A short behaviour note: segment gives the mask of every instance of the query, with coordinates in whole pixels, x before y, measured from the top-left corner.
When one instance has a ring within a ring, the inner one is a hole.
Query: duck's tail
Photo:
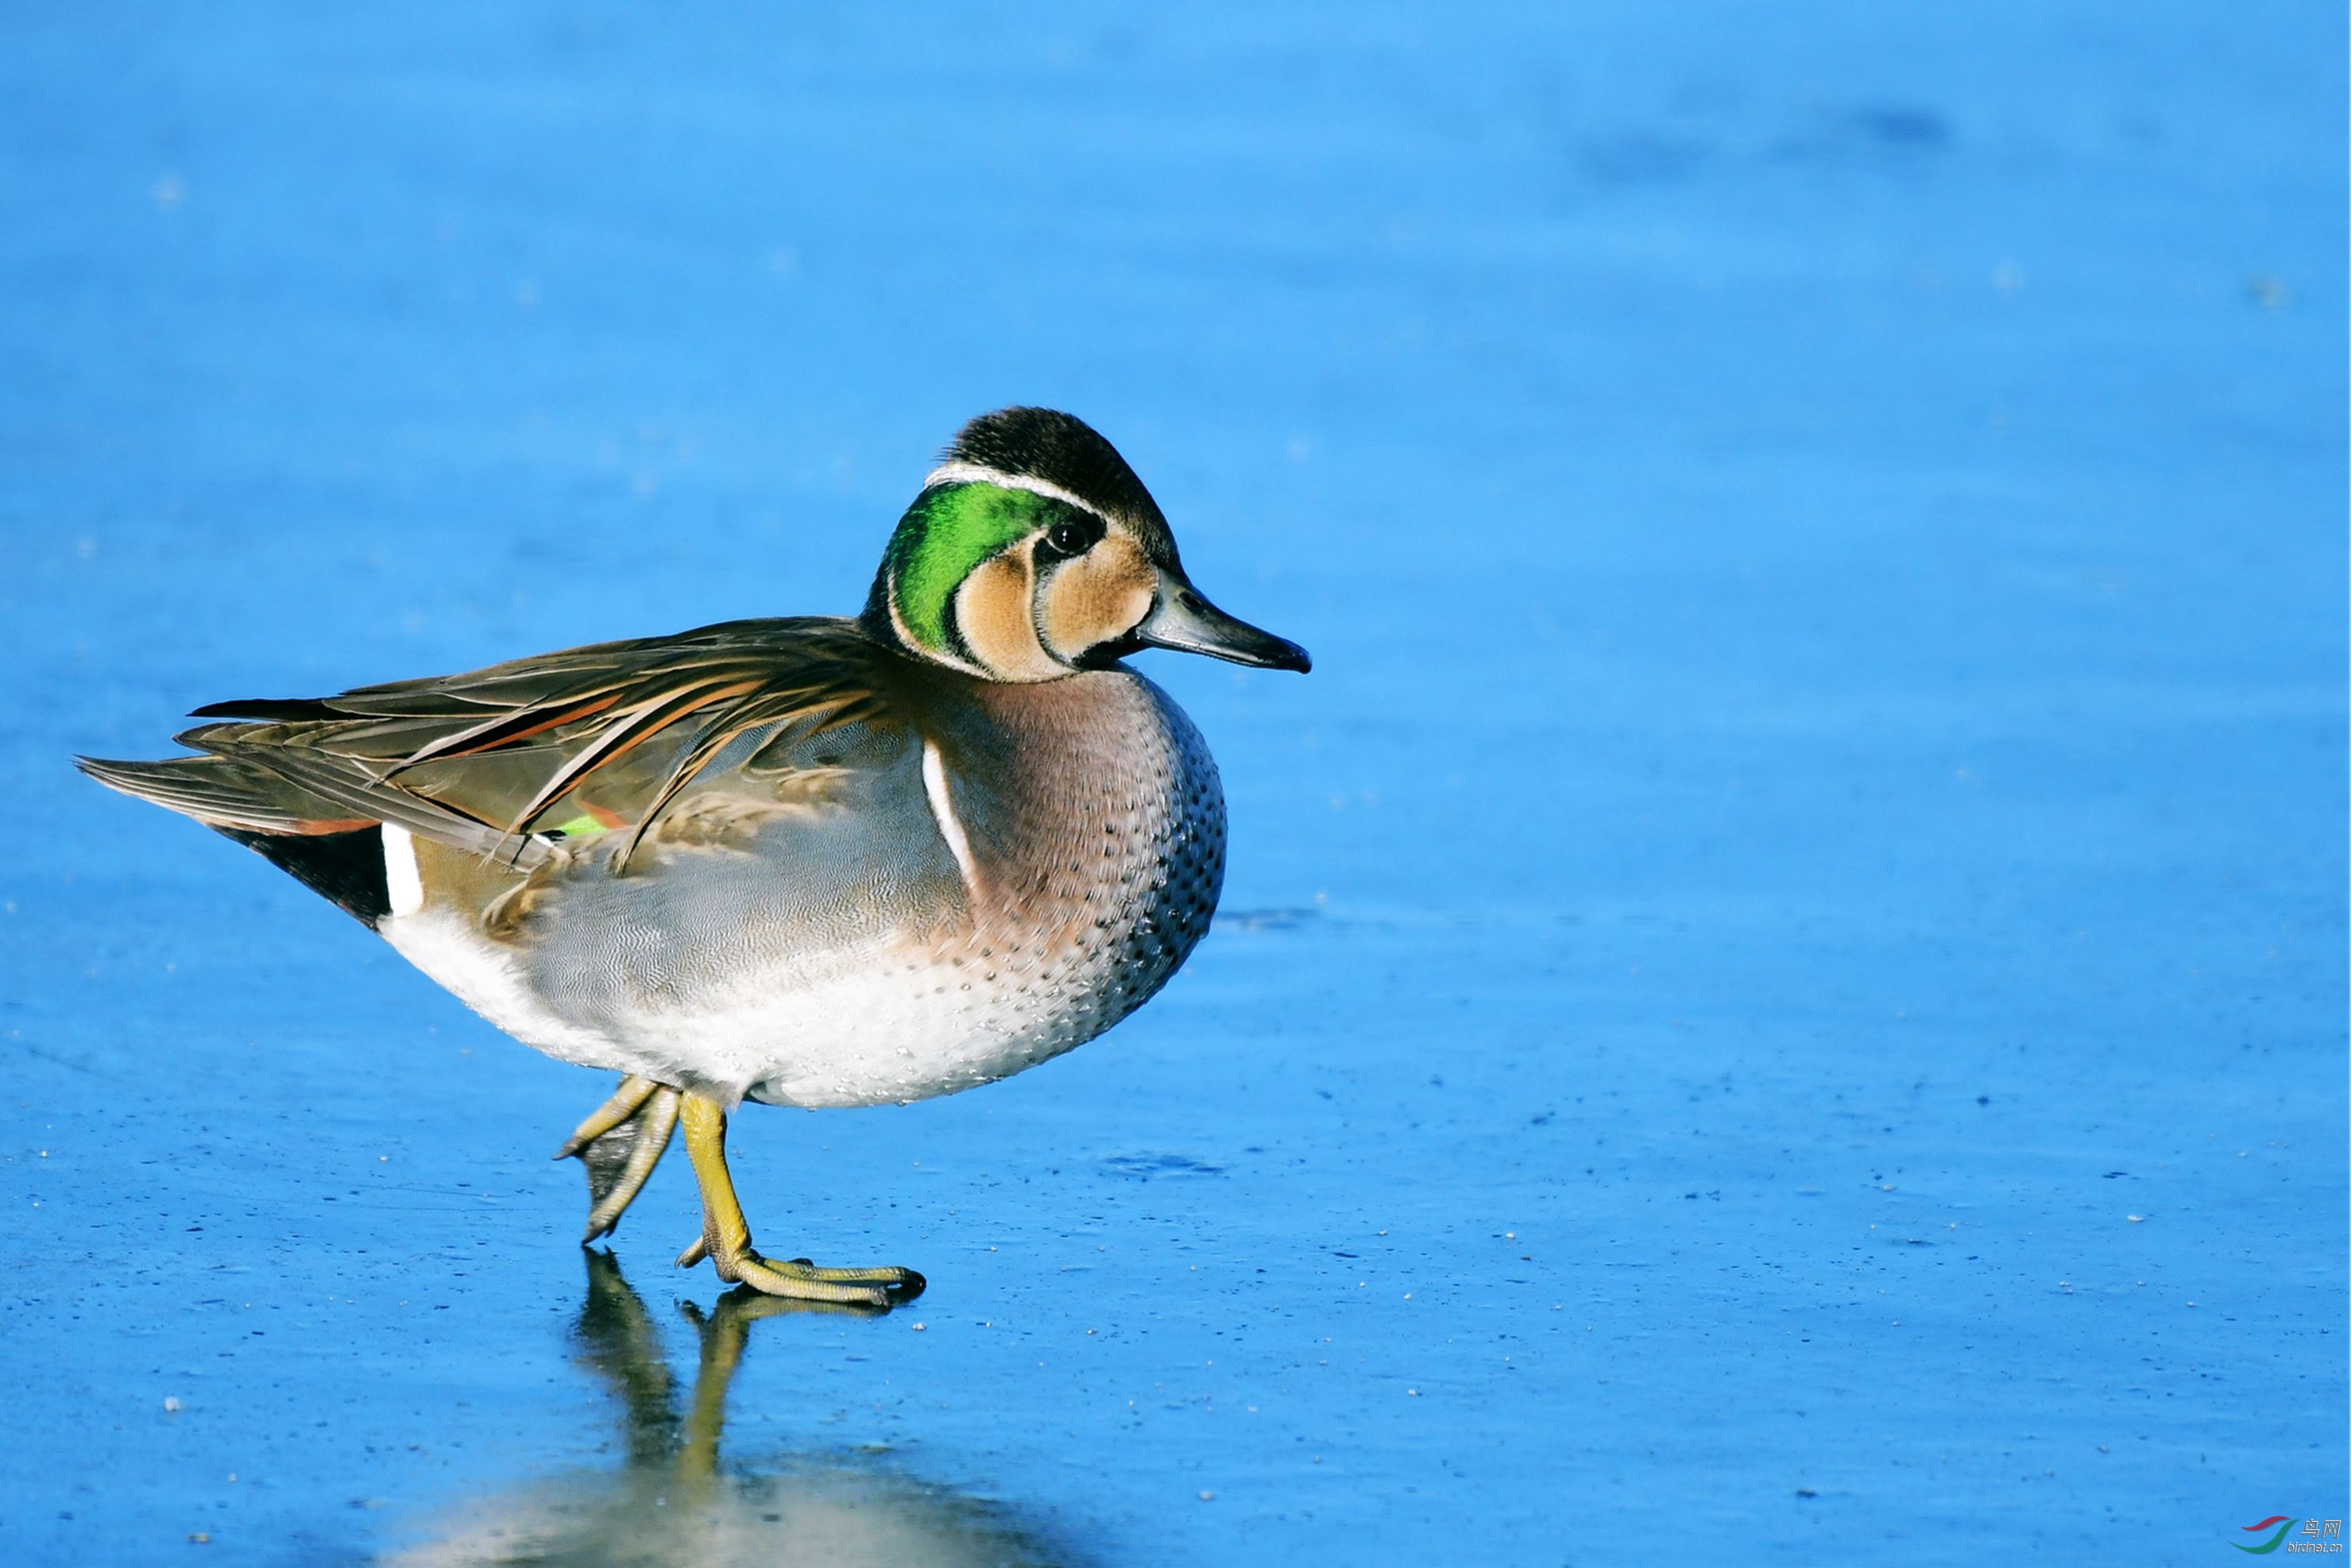
[[[282,776],[239,758],[205,755],[141,762],[76,758],[81,771],[111,789],[193,818],[256,852],[372,928],[392,912],[385,843],[380,818],[350,816],[350,807],[310,794]]]

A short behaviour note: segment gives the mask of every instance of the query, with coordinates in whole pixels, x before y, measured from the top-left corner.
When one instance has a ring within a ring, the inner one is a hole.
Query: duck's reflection
[[[700,1361],[682,1413],[655,1323],[609,1254],[589,1252],[589,1290],[576,1330],[585,1362],[609,1384],[621,1407],[626,1437],[626,1469],[576,1473],[531,1483],[465,1508],[435,1540],[384,1559],[398,1568],[502,1564],[696,1564],[699,1568],[806,1563],[952,1568],[1061,1564],[1072,1561],[983,1501],[840,1460],[796,1457],[749,1467],[718,1462],[726,1396],[754,1320],[784,1313],[847,1310],[739,1291],[722,1297],[708,1317],[689,1302],[681,1309],[700,1333]]]

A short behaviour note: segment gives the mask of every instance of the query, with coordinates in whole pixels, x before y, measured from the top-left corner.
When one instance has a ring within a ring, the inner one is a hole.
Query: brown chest
[[[1111,670],[1037,685],[985,687],[976,697],[999,741],[986,768],[956,768],[955,790],[972,847],[977,893],[972,951],[994,979],[1032,1005],[1061,1049],[1106,1029],[1160,989],[1206,933],[1221,890],[1226,815],[1216,766],[1196,727],[1159,687],[1128,672]]]

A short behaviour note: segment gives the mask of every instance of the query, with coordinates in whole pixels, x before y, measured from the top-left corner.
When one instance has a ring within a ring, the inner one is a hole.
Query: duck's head
[[[1201,653],[1250,665],[1303,672],[1311,667],[1305,649],[1225,614],[1191,586],[1160,509],[1114,447],[1069,413],[1013,407],[982,416],[965,425],[899,523],[885,552],[862,621],[869,633],[925,659],[991,680],[1034,683],[1102,666],[1147,646]]]

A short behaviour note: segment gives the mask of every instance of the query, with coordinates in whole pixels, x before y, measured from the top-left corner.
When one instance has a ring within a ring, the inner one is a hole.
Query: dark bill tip
[[[1145,645],[1206,654],[1249,666],[1306,673],[1312,667],[1310,654],[1300,645],[1240,621],[1222,612],[1187,586],[1171,586],[1134,634]]]

